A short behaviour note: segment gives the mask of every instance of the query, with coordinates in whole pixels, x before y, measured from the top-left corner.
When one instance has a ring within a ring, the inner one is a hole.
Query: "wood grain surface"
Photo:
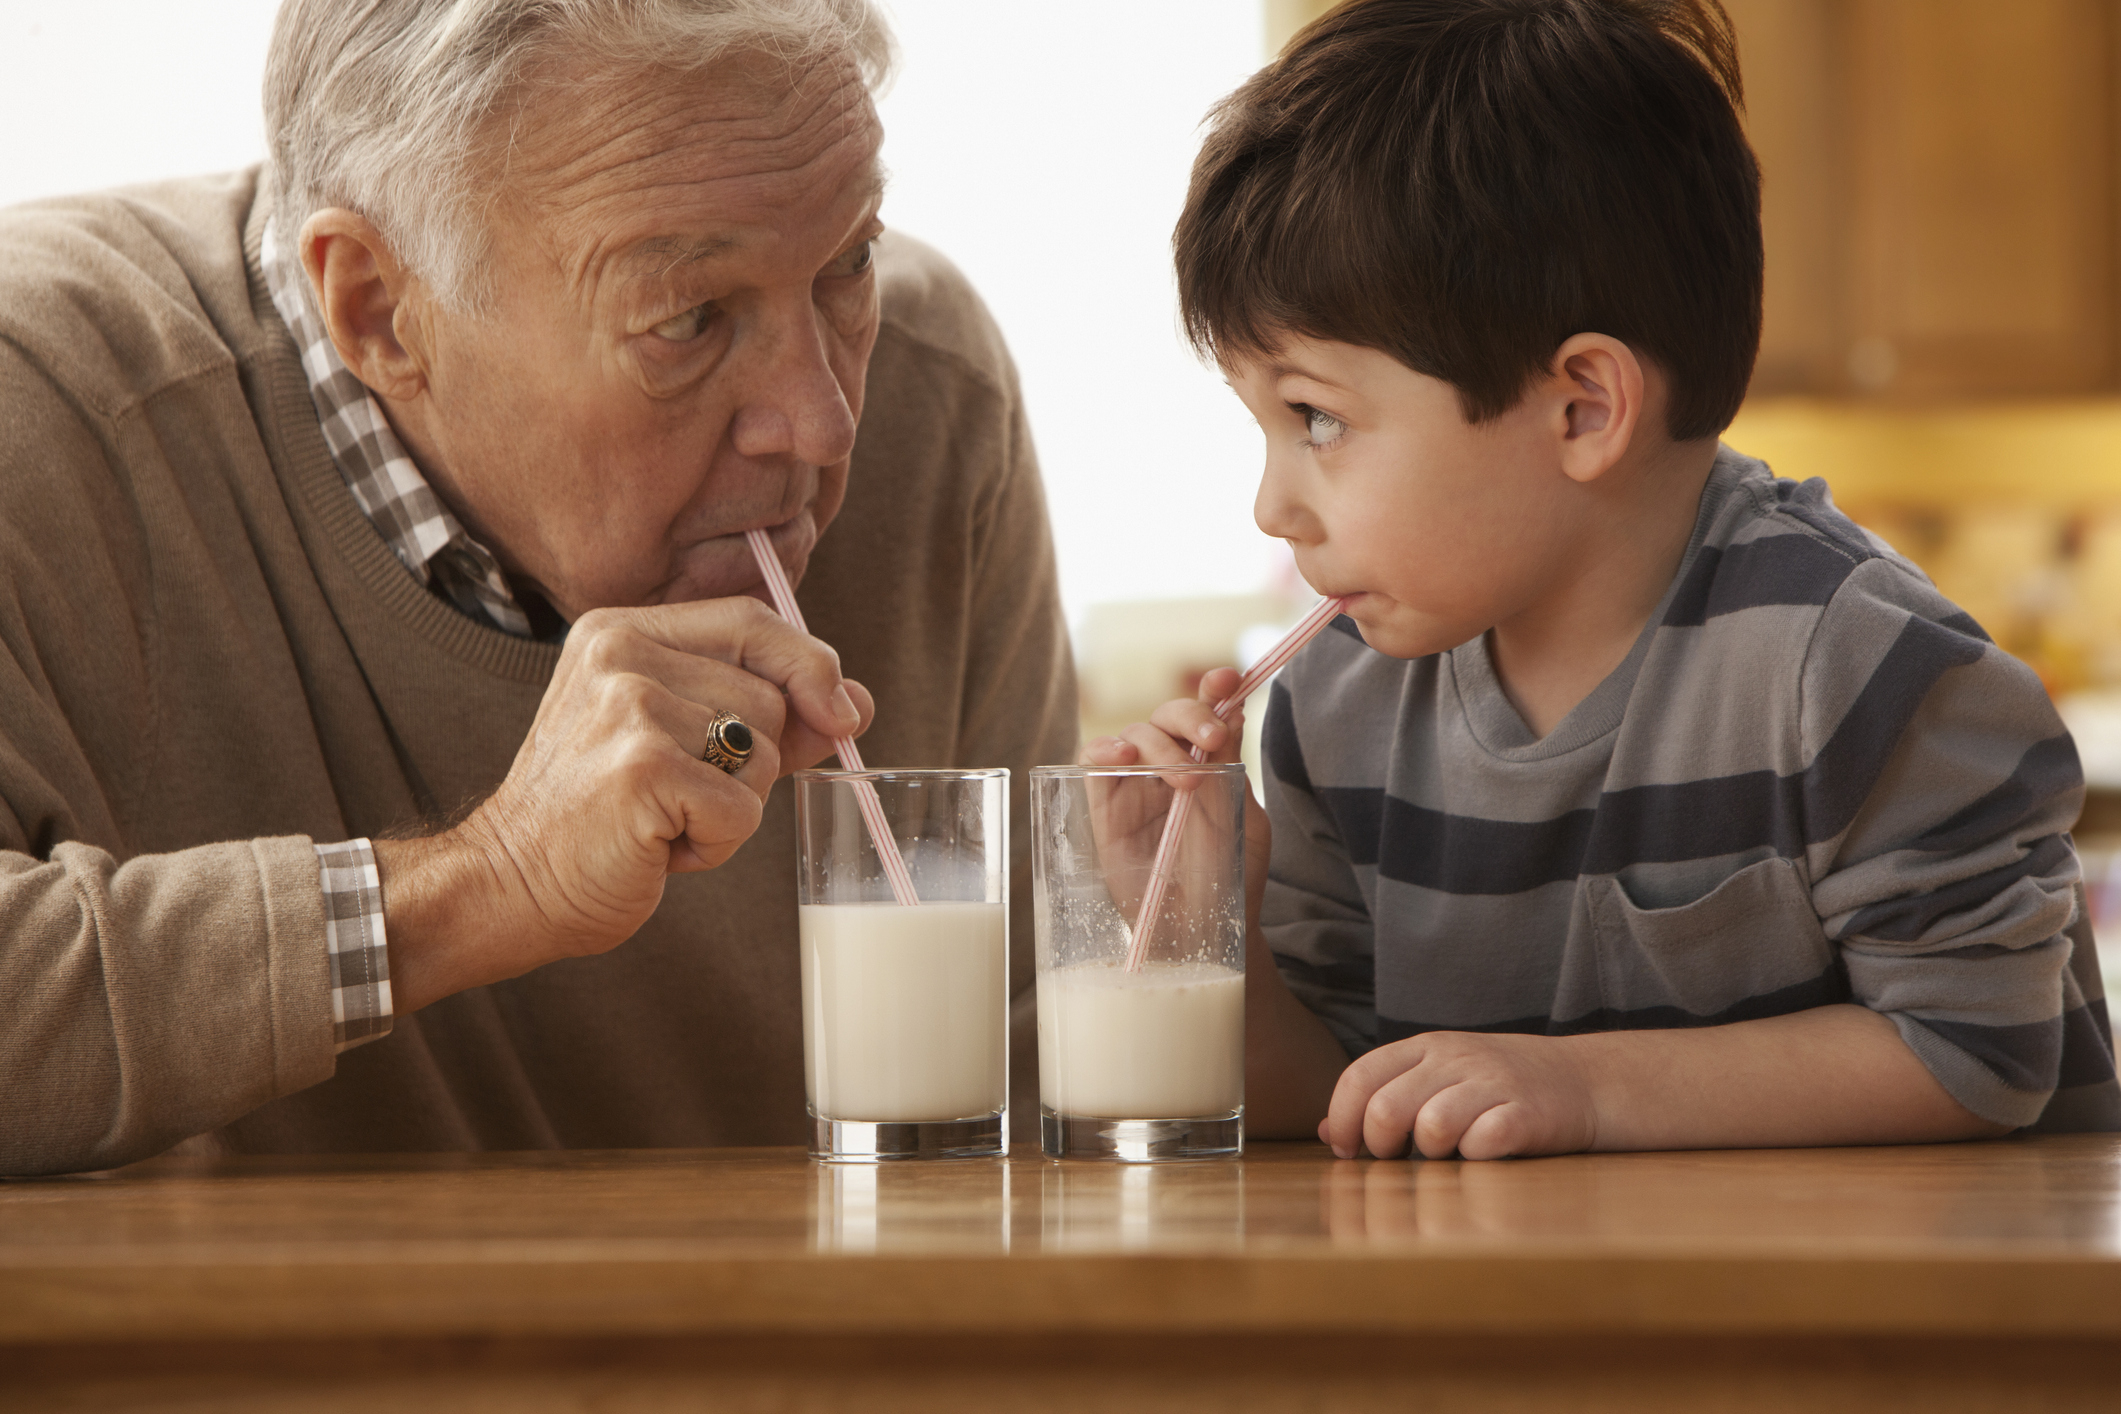
[[[1169,1384],[1242,1402],[1271,1391],[1326,1407],[1401,1407],[1418,1385],[1450,1408],[1678,1407],[1729,1384],[1721,1408],[1836,1407],[1902,1407],[1988,1407],[2032,1390],[2057,1409],[2121,1396],[2121,1137],[2072,1136],[1891,1149],[1603,1155],[1486,1164],[1339,1162],[1315,1145],[1259,1145],[1242,1161],[1130,1167],[1040,1160],[829,1167],[784,1150],[163,1160],[100,1176],[0,1183],[0,1389],[26,1408],[341,1407],[326,1396],[459,1408],[695,1408],[705,1380],[737,1407],[830,1407],[889,1366],[906,1408],[978,1403],[1032,1375],[1059,1408],[1094,1368],[1112,1375],[1093,1402],[1188,1407]]]

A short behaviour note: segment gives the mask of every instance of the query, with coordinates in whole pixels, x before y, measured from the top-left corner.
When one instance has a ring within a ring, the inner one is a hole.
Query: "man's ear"
[[[300,230],[298,248],[328,334],[341,359],[362,383],[383,397],[401,401],[415,397],[426,388],[426,369],[414,337],[409,299],[414,281],[392,252],[381,232],[363,216],[342,208],[326,208],[311,215]]]
[[[1645,380],[1642,365],[1627,344],[1604,334],[1586,333],[1571,336],[1557,350],[1552,365],[1555,396],[1562,404],[1561,470],[1580,484],[1595,481],[1623,457],[1632,442],[1644,408]]]

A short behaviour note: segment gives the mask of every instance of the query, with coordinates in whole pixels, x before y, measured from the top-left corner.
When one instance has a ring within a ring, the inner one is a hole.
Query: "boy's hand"
[[[1155,710],[1148,722],[1128,726],[1119,736],[1100,738],[1084,744],[1081,763],[1094,766],[1175,765],[1191,762],[1190,749],[1197,745],[1208,762],[1232,762],[1239,759],[1244,723],[1242,708],[1233,708],[1227,720],[1217,720],[1211,708],[1237,687],[1241,674],[1235,668],[1220,668],[1203,675],[1196,699],[1174,699]],[[1130,897],[1115,899],[1124,910],[1136,903],[1161,838],[1168,795],[1123,780],[1092,799],[1099,845],[1107,857],[1106,878],[1118,890],[1123,877],[1136,886]],[[1266,815],[1247,790],[1245,794],[1245,873],[1249,924],[1257,920],[1266,879],[1271,837]],[[1113,860],[1124,855],[1139,867],[1133,870],[1115,868]]]
[[[1399,1157],[1411,1144],[1424,1157],[1480,1159],[1583,1151],[1593,1146],[1599,1130],[1592,1087],[1578,1050],[1562,1037],[1432,1032],[1379,1047],[1352,1061],[1340,1078],[1318,1135],[1340,1158],[1353,1158],[1362,1146],[1378,1158]]]

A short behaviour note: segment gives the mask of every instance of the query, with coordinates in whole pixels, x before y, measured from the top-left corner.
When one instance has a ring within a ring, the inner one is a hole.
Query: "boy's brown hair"
[[[1758,166],[1740,126],[1741,84],[1731,23],[1715,0],[1352,0],[1305,28],[1279,57],[1216,106],[1174,237],[1182,320],[1195,347],[1223,362],[1268,354],[1290,333],[1375,348],[1458,389],[1465,416],[1476,423],[1508,410],[1572,334],[1597,331],[1621,340],[1668,375],[1668,435],[1686,441],[1721,432],[1742,402],[1760,340],[1762,265]]]

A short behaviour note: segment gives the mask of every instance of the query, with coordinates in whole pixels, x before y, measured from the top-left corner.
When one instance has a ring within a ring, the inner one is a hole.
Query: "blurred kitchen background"
[[[2094,788],[2078,833],[2114,979],[2121,982],[2121,227],[2121,0],[1724,0],[1739,30],[1750,130],[1766,174],[1767,326],[1750,400],[1726,439],[1791,477],[1825,476],[1842,506],[1901,549],[2043,677],[2076,734]],[[1203,114],[1325,4],[1325,0],[1134,0],[1126,5],[887,0],[905,51],[898,81],[881,102],[892,178],[885,219],[943,248],[988,299],[1015,352],[1043,462],[1082,679],[1085,731],[1107,732],[1192,686],[1205,669],[1255,657],[1310,600],[1283,551],[1249,523],[1260,437],[1233,395],[1179,343],[1167,246]],[[256,92],[274,0],[0,0],[0,128],[15,136],[0,164],[0,202],[255,162],[263,153]]]

